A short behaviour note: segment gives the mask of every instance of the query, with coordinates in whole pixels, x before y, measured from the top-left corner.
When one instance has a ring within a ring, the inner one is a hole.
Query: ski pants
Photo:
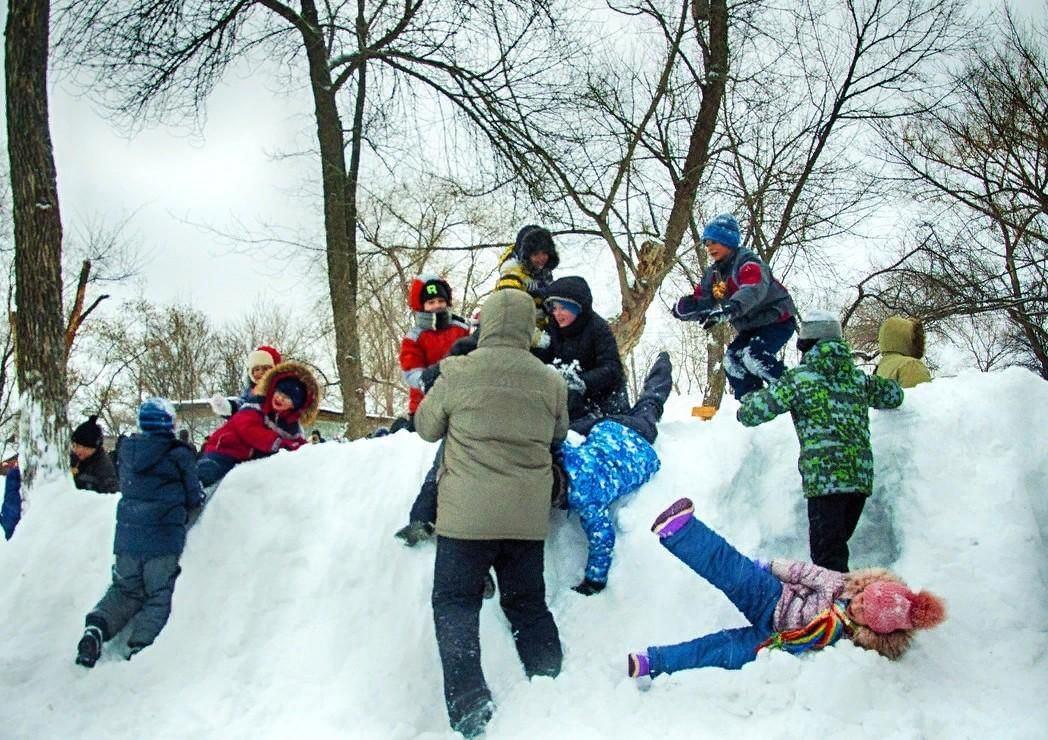
[[[493,567],[497,578],[501,607],[510,624],[517,651],[527,676],[555,676],[559,674],[562,660],[562,650],[556,625],[545,601],[544,566],[544,542],[519,540],[467,540],[438,536],[432,599],[436,635],[443,671],[445,700],[452,729],[460,730],[491,703],[491,694],[482,673],[479,638],[479,619],[485,574]]]
[[[117,555],[112,571],[112,583],[102,598],[87,616],[85,621],[88,626],[94,625],[100,628],[105,640],[109,640],[122,630],[128,623],[133,623],[127,645],[134,647],[151,645],[169,618],[175,581],[181,571],[178,554],[151,557],[144,557],[129,555]]]
[[[740,400],[750,392],[757,390],[777,379],[785,372],[785,364],[777,357],[780,351],[789,340],[796,330],[796,321],[791,319],[743,331],[726,347],[724,359],[724,368],[727,380],[736,399]]]
[[[212,452],[206,452],[201,455],[197,462],[197,468],[198,478],[201,484],[205,488],[215,485],[241,461],[223,454]]]
[[[782,593],[782,585],[776,577],[756,565],[698,519],[693,519],[677,532],[662,541],[663,546],[689,567],[723,592],[749,621],[751,626],[720,631],[675,645],[648,647],[651,675],[707,666],[736,669],[755,659],[759,645],[773,633],[774,611]]]
[[[409,514],[409,522],[420,522],[433,524],[436,522],[438,485],[438,472],[443,461],[444,449],[444,441],[442,440],[438,448],[431,466],[426,476]]]
[[[844,573],[848,572],[849,549],[847,543],[854,532],[865,505],[866,498],[863,494],[847,492],[810,497],[807,501],[809,524],[809,539],[811,559],[813,563],[822,567]]]

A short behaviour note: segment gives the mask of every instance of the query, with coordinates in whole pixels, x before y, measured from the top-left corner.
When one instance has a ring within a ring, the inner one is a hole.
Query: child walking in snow
[[[869,427],[869,408],[896,409],[903,401],[903,392],[895,381],[865,374],[854,365],[849,347],[842,337],[841,325],[836,316],[826,311],[812,311],[802,320],[797,345],[802,354],[801,365],[788,371],[771,387],[746,396],[737,412],[737,419],[746,426],[757,426],[787,411],[791,413],[800,445],[799,467],[808,510],[811,560],[817,565],[842,572],[847,572],[849,552],[847,543],[854,531],[868,496],[872,494],[874,469]]]
[[[780,377],[786,368],[777,355],[795,331],[796,310],[790,295],[782,284],[774,278],[769,267],[753,252],[740,246],[740,228],[734,215],[725,213],[718,216],[706,225],[702,234],[702,240],[713,263],[708,267],[693,294],[679,299],[671,312],[676,318],[686,321],[701,321],[705,330],[728,321],[737,332],[737,337],[725,348],[724,369],[733,394],[738,400]]]
[[[274,366],[262,379],[257,386],[259,393],[256,399],[246,403],[220,427],[210,434],[203,446],[197,469],[201,483],[206,487],[216,484],[236,465],[247,460],[268,456],[282,449],[295,450],[306,442],[302,424],[309,425],[315,420],[319,405],[319,386],[312,372],[300,363],[288,361]]]
[[[188,512],[202,505],[204,495],[197,477],[195,456],[192,450],[174,436],[175,411],[170,402],[162,398],[150,398],[140,406],[138,417],[139,432],[126,439],[120,449],[120,479],[122,495],[117,507],[114,546],[115,562],[112,569],[112,583],[103,597],[87,616],[85,631],[78,644],[76,663],[91,668],[100,656],[102,645],[131,623],[128,641],[128,658],[154,641],[169,617],[174,584],[180,570],[178,563],[185,544]]]
[[[694,515],[690,499],[677,500],[657,517],[652,528],[666,549],[724,593],[748,620],[751,626],[720,631],[681,644],[649,647],[646,651],[628,654],[628,672],[631,677],[650,676],[708,666],[737,669],[754,660],[762,648],[782,649],[795,654],[826,647],[845,637],[862,648],[874,650],[890,659],[897,659],[908,649],[915,629],[930,629],[945,620],[945,607],[935,595],[925,591],[914,593],[896,576],[885,569],[870,569],[844,574],[807,563],[786,560],[750,561]]]
[[[567,480],[567,508],[578,514],[588,542],[588,556],[584,580],[572,589],[586,596],[601,592],[606,587],[616,536],[609,509],[613,502],[643,486],[659,469],[660,461],[653,447],[664,404],[672,386],[672,368],[668,353],[662,351],[653,364],[644,382],[643,390],[636,403],[627,414],[589,420],[588,428],[577,430],[588,435],[579,446],[566,441],[561,448],[563,469]]]
[[[215,414],[227,418],[236,412],[243,404],[259,401],[259,384],[267,372],[282,361],[281,354],[273,347],[266,345],[261,345],[248,354],[245,371],[245,386],[239,398],[228,398],[221,394],[214,395],[210,400],[210,404]]]

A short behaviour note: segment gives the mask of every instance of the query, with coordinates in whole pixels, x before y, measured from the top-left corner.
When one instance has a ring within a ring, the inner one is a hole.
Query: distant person
[[[197,478],[195,457],[192,451],[174,436],[175,411],[171,403],[164,398],[150,398],[141,404],[138,414],[139,433],[127,438],[121,448],[121,498],[117,506],[112,582],[105,594],[85,619],[85,631],[78,644],[76,663],[89,668],[95,665],[101,654],[102,645],[130,624],[126,655],[128,659],[154,641],[168,620],[175,581],[180,572],[179,560],[185,544],[188,513],[203,504],[203,491]]]
[[[78,489],[90,490],[102,493],[116,493],[119,484],[115,468],[110,457],[103,448],[104,434],[97,421],[97,415],[90,415],[88,419],[75,428],[72,435],[70,462],[74,483]]]
[[[917,385],[931,380],[930,371],[922,361],[925,350],[925,335],[923,325],[921,321],[900,316],[893,316],[884,320],[879,329],[878,341],[881,354],[881,358],[875,370],[877,376],[896,381],[904,388],[911,388]]]
[[[435,275],[425,274],[415,278],[409,287],[407,303],[412,312],[412,327],[402,339],[399,354],[399,362],[404,380],[409,390],[409,403],[407,413],[407,423],[404,428],[413,429],[413,416],[424,395],[422,376],[425,371],[446,357],[455,341],[470,334],[470,328],[465,319],[452,313],[452,289],[448,281]]]
[[[244,403],[257,402],[259,395],[259,384],[267,372],[282,362],[282,356],[274,347],[267,345],[261,345],[247,355],[245,371],[245,386],[239,398],[228,398],[221,394],[214,395],[210,402],[212,409],[216,415],[228,418],[238,410]]]
[[[256,398],[245,403],[221,426],[210,434],[203,446],[198,462],[198,475],[205,488],[215,485],[236,465],[249,460],[269,456],[281,449],[296,450],[307,441],[301,424],[311,424],[316,417],[319,403],[319,386],[314,375],[304,364],[288,361],[275,366],[258,382]]]
[[[789,370],[768,388],[746,396],[737,412],[738,419],[744,426],[757,426],[787,412],[791,414],[800,444],[799,468],[808,511],[811,561],[817,565],[841,572],[848,572],[849,549],[847,544],[855,529],[867,499],[872,494],[874,468],[869,426],[869,408],[890,409],[900,407],[904,393],[895,381],[867,375],[855,366],[836,315],[826,311],[811,311],[801,321],[797,347],[803,353],[800,365]]]
[[[556,280],[548,288],[545,304],[552,320],[547,328],[550,338],[549,347],[533,350],[545,363],[554,365],[565,377],[569,390],[568,404],[572,426],[588,417],[597,418],[607,415],[629,413],[630,406],[617,342],[607,321],[593,311],[591,290],[585,279],[578,276],[567,276]]]
[[[673,316],[684,321],[701,321],[703,328],[708,330],[724,322],[729,322],[738,334],[725,349],[724,370],[733,395],[740,400],[748,394],[779,378],[786,369],[778,354],[795,332],[797,311],[787,290],[773,275],[769,266],[755,253],[742,247],[739,224],[733,215],[725,213],[717,216],[705,226],[701,237],[712,263],[705,271],[693,294],[679,299],[673,309]]]
[[[780,649],[793,654],[824,648],[843,638],[894,660],[906,652],[917,629],[930,629],[945,620],[945,608],[939,598],[925,590],[914,594],[897,576],[884,569],[874,568],[843,574],[811,564],[788,560],[753,561],[741,554],[693,514],[693,502],[685,498],[675,502],[657,517],[651,529],[658,534],[661,544],[697,574],[724,593],[749,622],[748,626],[722,630],[684,643],[654,647],[628,655],[628,673],[631,677],[652,676],[708,666],[735,670],[756,659],[762,649]]]
[[[478,347],[467,355],[447,358],[440,364],[441,374],[416,410],[416,432],[426,441],[446,440],[436,511],[437,548],[432,597],[435,629],[443,670],[445,698],[451,727],[469,738],[482,733],[493,712],[492,698],[481,668],[479,620],[485,574],[494,566],[500,593],[500,604],[509,623],[519,656],[528,676],[558,676],[563,654],[557,628],[545,601],[544,541],[548,534],[553,477],[550,445],[563,441],[568,431],[565,383],[528,351],[534,329],[534,302],[519,289],[493,292],[484,305]]]
[[[5,468],[5,475],[4,496],[2,505],[0,505],[0,527],[3,531],[6,540],[10,540],[21,517],[22,500],[21,495],[21,477],[16,455]]]
[[[514,245],[506,250],[500,260],[496,290],[509,288],[523,290],[532,297],[535,307],[535,320],[537,331],[532,340],[532,346],[544,346],[549,337],[542,332],[547,327],[547,318],[543,305],[548,287],[554,281],[553,272],[559,264],[559,256],[550,230],[532,223],[521,228],[516,236]]]
[[[616,539],[614,526],[609,509],[612,503],[643,486],[660,469],[660,460],[653,446],[665,402],[672,387],[672,368],[668,353],[662,351],[653,364],[645,380],[641,396],[627,414],[592,419],[589,428],[575,430],[587,435],[581,443],[566,442],[561,446],[562,463],[567,485],[566,508],[578,514],[587,539],[588,555],[583,581],[572,589],[587,596],[601,592],[606,586]]]

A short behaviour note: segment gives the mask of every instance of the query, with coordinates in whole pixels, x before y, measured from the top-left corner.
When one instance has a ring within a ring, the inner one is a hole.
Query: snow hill
[[[788,417],[752,431],[738,424],[729,405],[710,423],[687,418],[690,402],[673,398],[656,444],[664,466],[653,480],[616,510],[620,537],[607,591],[587,599],[568,590],[581,579],[586,547],[577,520],[556,511],[547,552],[547,592],[565,647],[564,670],[558,679],[525,680],[496,600],[485,602],[481,616],[483,663],[498,706],[488,738],[762,737],[1043,738],[1047,726],[1048,540],[1048,384],[1023,370],[988,374],[969,373],[908,391],[903,409],[871,415],[878,485],[853,543],[853,566],[889,564],[915,587],[930,587],[946,599],[951,617],[940,629],[921,635],[905,659],[896,664],[846,643],[804,659],[767,651],[740,672],[705,669],[660,677],[645,690],[625,675],[626,652],[742,623],[729,601],[660,548],[648,528],[656,512],[681,495],[692,496],[699,514],[746,553],[805,557],[806,518],[796,465],[797,443]],[[0,544],[0,738],[449,738],[430,605],[433,545],[405,549],[391,535],[404,519],[435,448],[410,433],[383,438],[310,447],[239,467],[228,476],[189,538],[170,622],[155,645],[126,663],[115,640],[92,671],[72,662],[84,615],[108,585],[115,496],[81,493],[63,485],[37,492],[13,540]]]

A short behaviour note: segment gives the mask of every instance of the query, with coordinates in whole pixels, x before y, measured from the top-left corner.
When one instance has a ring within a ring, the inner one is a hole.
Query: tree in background
[[[995,349],[978,351],[988,363],[1024,365],[1048,380],[1048,106],[1048,22],[1025,28],[1008,13],[998,17],[983,45],[968,56],[966,65],[953,76],[953,93],[927,109],[914,121],[885,130],[885,140],[909,187],[921,203],[923,213],[914,227],[917,238],[894,264],[882,270],[867,292],[872,300],[932,322],[959,317],[980,317],[991,313],[998,321],[967,322],[968,328],[987,327],[1000,335]],[[974,346],[987,346],[984,338]]]
[[[68,476],[67,462],[69,431],[66,424],[66,350],[62,300],[62,229],[48,114],[47,81],[50,3],[46,0],[10,0],[5,35],[5,77],[7,136],[12,192],[15,256],[15,321],[17,378],[20,395],[19,447],[23,480],[29,488],[38,477]]]

